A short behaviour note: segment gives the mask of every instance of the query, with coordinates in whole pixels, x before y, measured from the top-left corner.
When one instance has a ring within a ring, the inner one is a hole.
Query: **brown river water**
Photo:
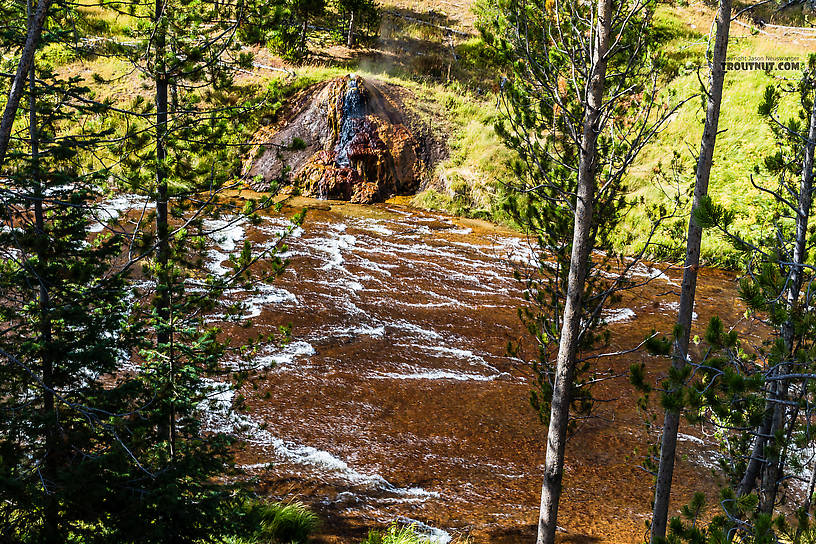
[[[472,543],[517,543],[534,541],[546,432],[527,400],[533,383],[530,365],[507,356],[507,341],[525,337],[516,309],[522,303],[520,286],[513,278],[511,262],[525,262],[531,254],[525,238],[484,223],[416,210],[395,202],[364,207],[333,202],[308,211],[304,224],[288,239],[290,266],[276,284],[246,298],[255,319],[255,332],[269,332],[281,324],[292,324],[293,341],[282,348],[269,346],[259,359],[269,368],[256,385],[243,388],[250,409],[246,414],[227,416],[219,409],[231,403],[233,393],[225,390],[207,416],[209,426],[239,428],[245,442],[237,458],[267,497],[306,502],[323,518],[320,542],[356,543],[370,529],[394,521],[411,524],[438,544],[470,536]],[[562,542],[642,542],[650,507],[651,477],[637,466],[657,432],[646,428],[635,406],[636,394],[625,377],[603,383],[596,394],[608,400],[569,442],[559,525]],[[623,302],[608,314],[612,334],[609,352],[636,346],[653,328],[668,333],[676,316],[680,270],[641,266],[634,274],[655,279],[625,296]],[[678,506],[698,490],[713,492],[711,440],[702,429],[683,424],[675,488]],[[727,324],[738,323],[744,310],[736,295],[733,274],[704,269],[699,284],[695,334],[712,315],[719,314]],[[270,214],[260,226],[236,225],[220,231],[210,254],[210,267],[222,272],[226,255],[246,239],[265,244],[284,227],[295,209],[285,207],[281,215]],[[654,376],[666,370],[666,360],[639,353],[603,360],[602,369],[623,374],[632,362],[644,361]]]

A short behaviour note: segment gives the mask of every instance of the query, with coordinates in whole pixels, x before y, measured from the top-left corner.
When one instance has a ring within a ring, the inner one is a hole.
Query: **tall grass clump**
[[[238,541],[247,544],[298,544],[307,542],[310,536],[317,528],[319,524],[319,518],[303,504],[297,501],[282,503],[265,503],[255,502],[247,504],[245,508],[246,515],[245,524],[248,529],[248,538]]]
[[[412,526],[402,527],[393,524],[383,533],[375,531],[369,532],[368,537],[360,544],[430,544],[430,540],[418,534]]]

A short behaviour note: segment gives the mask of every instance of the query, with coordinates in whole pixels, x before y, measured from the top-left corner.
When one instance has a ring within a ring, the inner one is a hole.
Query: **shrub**
[[[384,533],[373,531],[369,532],[368,537],[360,544],[429,544],[430,542],[427,538],[420,535],[414,530],[413,526],[399,528],[396,524],[392,524]]]
[[[319,521],[318,517],[300,502],[295,501],[287,503],[267,503],[253,502],[246,505],[246,520],[251,536],[250,542],[263,543],[274,543],[285,544],[306,542],[313,531],[317,528]]]

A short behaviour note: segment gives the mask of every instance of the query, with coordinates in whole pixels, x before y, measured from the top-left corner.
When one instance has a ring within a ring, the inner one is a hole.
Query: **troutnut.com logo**
[[[754,70],[763,71],[771,71],[775,70],[788,71],[800,71],[806,67],[807,63],[795,57],[738,57],[722,63],[723,69],[727,71],[750,71]]]

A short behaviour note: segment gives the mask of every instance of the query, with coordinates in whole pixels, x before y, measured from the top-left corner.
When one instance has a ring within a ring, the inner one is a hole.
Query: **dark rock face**
[[[358,203],[369,203],[381,201],[395,194],[408,194],[416,191],[425,166],[419,157],[417,141],[403,122],[403,116],[399,109],[375,83],[369,83],[354,75],[330,80],[303,100],[300,110],[277,132],[262,130],[258,135],[255,155],[260,157],[247,169],[252,180],[252,189],[267,190],[273,181],[298,186],[304,195],[318,198],[348,200]]]

